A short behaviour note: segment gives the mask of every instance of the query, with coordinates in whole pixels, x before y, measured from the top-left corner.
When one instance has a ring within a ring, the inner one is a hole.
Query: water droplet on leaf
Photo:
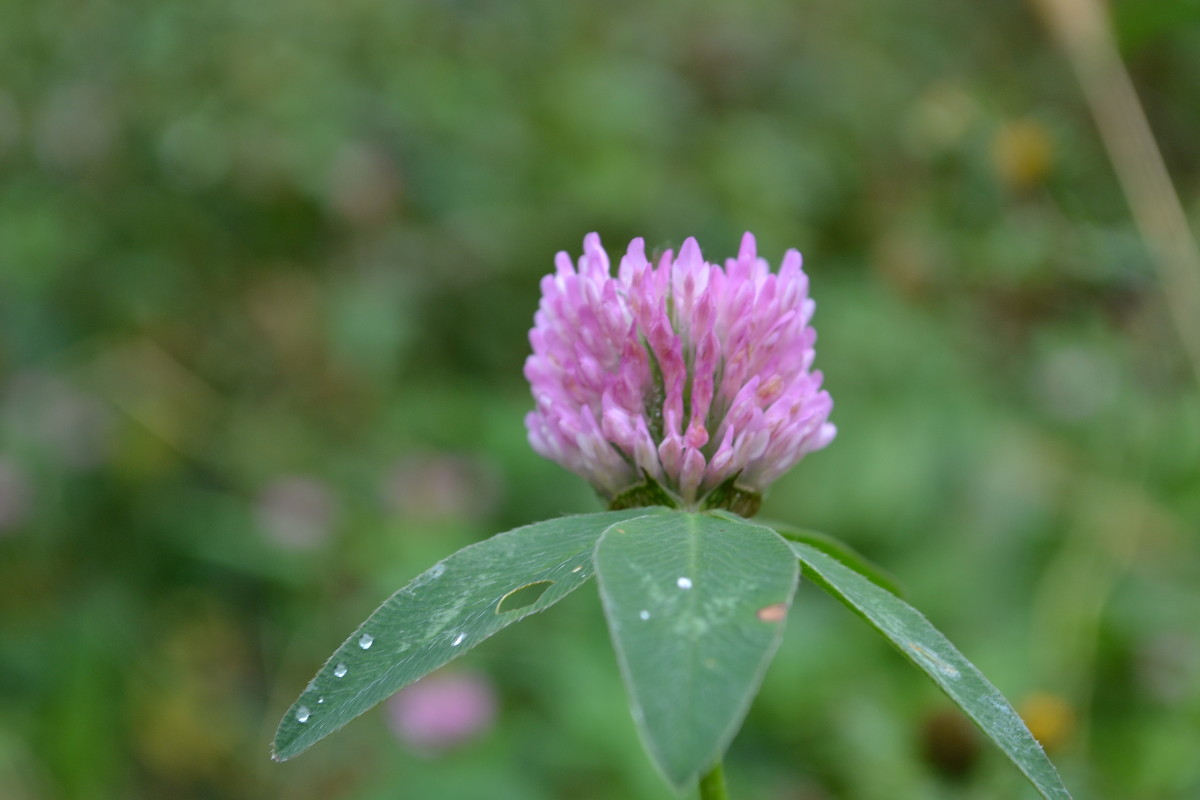
[[[452,646],[458,646],[464,641],[466,637],[466,633],[459,633],[452,642]]]
[[[643,610],[639,612],[639,618],[644,621],[648,620],[651,616],[649,610]]]
[[[372,646],[374,639],[372,635],[365,633],[359,638],[358,643],[359,647],[364,650],[368,649]]]
[[[298,722],[302,724],[307,722],[310,717],[310,709],[306,706],[301,706],[296,709],[296,718]]]
[[[343,677],[347,674],[348,670],[347,666],[343,663],[339,663],[334,670],[334,675],[339,678]]]
[[[685,590],[692,588],[693,584],[692,580],[687,577],[679,577],[676,582],[678,587]]]

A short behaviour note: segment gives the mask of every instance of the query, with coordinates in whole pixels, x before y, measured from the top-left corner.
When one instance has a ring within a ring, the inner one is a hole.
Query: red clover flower
[[[814,309],[799,252],[788,249],[777,275],[757,255],[755,238],[746,232],[737,257],[721,266],[705,262],[695,238],[687,238],[676,257],[669,249],[653,265],[646,257],[642,238],[632,240],[614,278],[597,233],[584,237],[584,254],[574,266],[566,252],[557,253],[555,273],[541,279],[542,296],[530,337],[533,352],[524,365],[537,408],[526,417],[530,443],[537,452],[589,480],[613,508],[659,503],[690,508],[726,507],[747,515],[755,513],[764,489],[809,452],[826,447],[837,434],[829,419],[833,400],[821,387],[822,372],[812,370],[816,333],[809,323]]]
[[[810,323],[814,308],[798,251],[788,250],[774,275],[747,232],[736,257],[721,266],[706,262],[695,239],[648,261],[642,238],[632,240],[614,275],[597,233],[590,233],[578,262],[558,252],[555,272],[543,278],[525,371],[536,405],[525,421],[534,450],[588,479],[611,506],[609,511],[570,515],[514,528],[446,557],[391,596],[345,640],[288,710],[274,739],[274,758],[290,758],[398,691],[389,705],[396,734],[419,750],[434,753],[486,730],[496,708],[486,685],[449,673],[421,679],[514,622],[547,608],[595,577],[638,733],[664,778],[679,791],[698,783],[701,798],[726,798],[721,760],[780,641],[803,564],[804,574],[868,622],[944,690],[1005,753],[1048,800],[1070,800],[1070,794],[1014,708],[921,614],[899,597],[884,573],[823,534],[748,522],[768,485],[810,452],[827,446],[836,435],[821,372],[812,369],[816,334]]]

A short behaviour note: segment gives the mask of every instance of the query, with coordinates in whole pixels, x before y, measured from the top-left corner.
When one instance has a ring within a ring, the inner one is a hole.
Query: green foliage
[[[1017,713],[994,686],[917,610],[823,550],[801,542],[791,542],[791,548],[804,565],[806,575],[870,624],[910,661],[925,672],[1004,752],[1047,800],[1068,800],[1071,796],[1043,751]]]
[[[672,513],[634,519],[608,527],[596,546],[595,567],[609,628],[639,733],[660,771],[677,790],[692,784],[719,760],[738,729],[779,642],[798,576],[797,564],[780,537],[770,530],[734,519],[703,514]]]
[[[1147,258],[1070,67],[1023,3],[792,3],[564,3],[553,0],[309,3],[219,0],[0,1],[0,783],[4,797],[355,800],[397,796],[540,800],[576,795],[583,775],[591,800],[660,800],[664,790],[629,723],[603,617],[586,588],[447,666],[486,677],[504,723],[451,750],[422,753],[390,734],[388,704],[292,762],[268,763],[269,731],[335,644],[393,590],[449,552],[530,521],[600,509],[585,483],[529,452],[520,418],[532,405],[520,372],[539,278],[590,229],[616,245],[638,234],[660,249],[695,234],[711,253],[731,253],[749,228],[768,259],[801,248],[817,305],[817,363],[834,398],[839,438],[772,487],[760,515],[835,533],[896,575],[908,597],[1007,692],[1077,794],[1103,800],[1200,798],[1200,523],[1200,396],[1163,313]],[[801,603],[728,759],[737,797],[824,796],[848,800],[1010,799],[1023,779],[990,749],[954,773],[930,754],[930,722],[953,708],[819,603]],[[1199,217],[1200,33],[1193,0],[1111,3],[1124,55],[1193,224]],[[971,749],[971,726],[950,743]]]
[[[406,686],[471,649],[491,635],[526,616],[551,606],[586,582],[592,575],[592,553],[602,532],[614,523],[635,518],[653,519],[653,510],[642,509],[570,516],[521,527],[466,548],[435,564],[389,598],[337,649],[281,721],[274,743],[274,755],[279,761],[291,758]],[[510,608],[509,598],[536,585],[545,589],[532,601]]]
[[[894,576],[836,538],[820,532],[783,524],[773,520],[756,520],[757,523],[769,528],[792,542],[804,544],[825,554],[840,562],[878,586],[897,596],[903,597],[904,593]]]
[[[918,612],[868,574],[840,560],[851,552],[831,538],[808,533],[805,541],[785,541],[776,531],[724,511],[693,513],[651,507],[565,517],[522,527],[460,550],[412,580],[375,611],[330,658],[286,714],[274,739],[275,759],[290,759],[386,698],[472,648],[504,627],[554,604],[597,574],[607,622],[637,729],[655,765],[676,790],[686,789],[719,764],[742,722],[780,640],[799,576],[798,557],[806,575],[864,619],[937,683],[1005,753],[1048,800],[1071,800],[1038,742],[1003,696]]]

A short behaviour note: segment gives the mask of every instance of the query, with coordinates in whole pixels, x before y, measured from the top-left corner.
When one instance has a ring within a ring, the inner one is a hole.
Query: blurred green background
[[[637,234],[659,248],[696,234],[710,260],[730,256],[747,228],[774,264],[788,246],[803,250],[817,304],[818,350],[841,435],[774,487],[763,513],[837,534],[896,573],[917,605],[1022,709],[1079,798],[1200,798],[1200,391],[1164,310],[1151,264],[1068,63],[1031,8],[1018,3],[565,3],[554,0],[0,2],[0,794],[5,798],[661,798],[669,795],[637,744],[593,589],[582,591],[450,665],[495,695],[496,718],[455,747],[421,748],[395,733],[394,706],[375,710],[292,763],[268,761],[273,726],[327,655],[389,592],[450,551],[513,525],[599,506],[583,482],[528,450],[521,418],[532,405],[521,372],[540,276],[593,229],[616,251]],[[839,605],[804,585],[785,642],[726,764],[734,797],[779,800],[1033,797],[1032,789],[956,715],[938,691]],[[1200,227],[1200,2],[1122,0],[1113,9],[1118,39],[1195,230]]]

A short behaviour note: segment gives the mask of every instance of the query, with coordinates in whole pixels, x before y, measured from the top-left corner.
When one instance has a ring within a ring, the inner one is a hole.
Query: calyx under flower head
[[[669,501],[685,507],[724,507],[752,514],[762,490],[809,452],[829,445],[837,430],[828,420],[833,401],[821,387],[822,373],[812,370],[816,333],[809,323],[814,309],[798,251],[788,250],[777,275],[757,256],[754,236],[745,233],[738,255],[723,267],[705,262],[695,238],[687,238],[677,256],[667,250],[654,265],[646,257],[642,238],[632,240],[614,278],[597,233],[589,233],[577,265],[564,251],[557,254],[555,272],[541,279],[542,296],[530,337],[533,352],[524,366],[537,407],[525,418],[532,447],[540,454],[587,478],[614,507]]]

